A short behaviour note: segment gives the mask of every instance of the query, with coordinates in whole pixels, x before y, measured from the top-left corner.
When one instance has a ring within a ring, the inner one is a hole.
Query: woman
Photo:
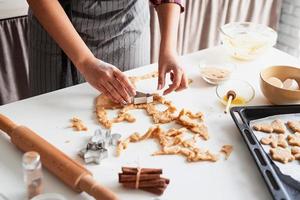
[[[30,8],[29,13],[29,54],[30,84],[33,96],[86,81],[94,87],[105,94],[117,103],[127,104],[135,94],[135,89],[128,79],[121,71],[127,70],[150,63],[150,33],[148,0],[33,0],[28,0]],[[165,85],[165,78],[167,73],[171,73],[172,83],[164,92],[164,94],[185,89],[188,83],[185,73],[179,65],[176,51],[177,31],[180,13],[184,8],[181,0],[151,0],[157,10],[161,32],[161,41],[159,59],[159,68],[158,89],[162,89]]]

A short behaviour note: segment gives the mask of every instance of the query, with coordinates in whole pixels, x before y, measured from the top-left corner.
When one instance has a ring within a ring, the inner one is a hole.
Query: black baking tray
[[[237,107],[233,107],[230,112],[233,119],[253,157],[262,176],[273,198],[277,200],[293,200],[300,199],[300,182],[297,181],[289,176],[282,174],[275,164],[270,158],[266,152],[265,152],[249,126],[250,121],[270,116],[283,114],[287,114],[300,113],[300,105],[283,105],[281,106],[259,106]],[[300,172],[300,165],[299,167],[299,174]]]

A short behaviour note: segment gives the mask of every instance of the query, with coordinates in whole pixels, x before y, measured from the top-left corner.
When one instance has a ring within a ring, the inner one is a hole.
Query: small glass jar
[[[31,199],[36,196],[42,193],[43,189],[43,180],[42,167],[40,159],[40,155],[36,152],[32,151],[28,152],[26,152],[23,156],[22,161],[23,173],[24,177],[24,181],[26,185],[27,189],[27,195],[28,199]]]

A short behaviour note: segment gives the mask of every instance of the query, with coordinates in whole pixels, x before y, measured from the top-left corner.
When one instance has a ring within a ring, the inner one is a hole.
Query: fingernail
[[[131,95],[134,96],[136,95],[136,90],[135,89],[131,91]]]
[[[158,88],[156,89],[161,90],[162,88],[161,89],[162,85],[160,84],[158,84]]]

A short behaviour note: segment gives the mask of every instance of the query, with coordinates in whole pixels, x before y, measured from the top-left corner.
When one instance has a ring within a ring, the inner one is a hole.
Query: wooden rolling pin
[[[118,199],[115,194],[103,186],[102,186],[94,180],[91,173],[80,164],[73,160],[28,128],[24,126],[19,126],[6,117],[0,113],[0,130],[1,130],[9,135],[12,143],[16,145],[19,149],[25,152],[30,151],[34,151],[38,152],[41,156],[41,160],[43,165],[51,172],[55,175],[67,185],[77,192],[85,191],[86,192],[98,200],[114,200]]]

